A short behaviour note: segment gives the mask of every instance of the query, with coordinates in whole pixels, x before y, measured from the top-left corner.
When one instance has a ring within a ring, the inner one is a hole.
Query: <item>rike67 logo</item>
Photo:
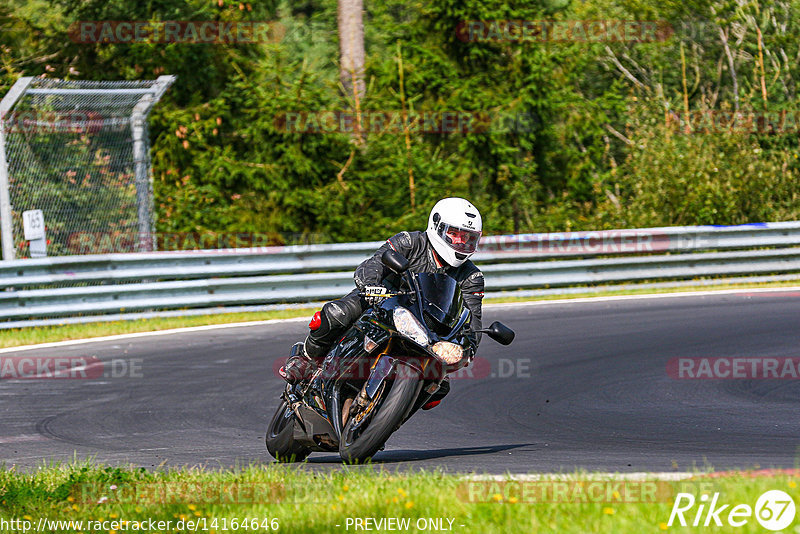
[[[667,525],[672,527],[676,520],[680,526],[715,526],[722,527],[724,523],[733,527],[741,527],[745,525],[754,517],[763,528],[773,531],[783,530],[793,523],[795,516],[796,510],[794,501],[788,494],[780,490],[769,490],[762,494],[757,500],[753,508],[748,504],[738,504],[734,505],[720,502],[720,493],[714,493],[710,500],[708,494],[702,494],[698,500],[691,493],[678,493],[671,511]]]

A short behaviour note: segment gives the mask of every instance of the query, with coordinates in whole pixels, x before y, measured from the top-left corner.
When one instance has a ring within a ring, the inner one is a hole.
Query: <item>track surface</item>
[[[418,413],[395,434],[374,461],[390,469],[443,467],[451,471],[508,472],[572,471],[577,468],[614,471],[683,470],[710,465],[716,469],[795,466],[800,438],[800,380],[676,380],[667,376],[666,363],[670,358],[693,356],[800,356],[800,293],[781,292],[494,307],[485,310],[485,323],[500,319],[518,332],[516,342],[506,348],[485,337],[479,353],[497,376],[515,367],[519,376],[454,379],[450,396],[433,411]],[[304,321],[232,328],[24,351],[25,356],[94,356],[106,362],[117,357],[140,366],[141,377],[44,380],[0,380],[0,460],[27,470],[48,460],[92,457],[104,463],[141,465],[198,465],[213,468],[271,462],[263,443],[264,430],[283,384],[272,372],[273,365],[306,330]],[[340,467],[337,454],[315,453],[309,459],[312,470]]]

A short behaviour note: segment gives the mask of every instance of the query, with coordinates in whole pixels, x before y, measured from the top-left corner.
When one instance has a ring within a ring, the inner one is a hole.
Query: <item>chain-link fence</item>
[[[7,186],[7,206],[0,195],[0,218],[9,220],[3,222],[3,243],[4,259],[29,257],[28,243],[24,240],[22,212],[39,208],[43,212],[48,255],[87,254],[86,243],[100,241],[84,239],[86,235],[135,234],[140,235],[139,250],[151,250],[153,246],[152,190],[149,155],[149,139],[146,118],[152,107],[174,80],[170,75],[154,81],[71,81],[35,78],[20,79],[0,104],[2,133],[0,151],[4,149]],[[0,159],[0,174],[5,170]],[[0,189],[5,180],[0,176]]]

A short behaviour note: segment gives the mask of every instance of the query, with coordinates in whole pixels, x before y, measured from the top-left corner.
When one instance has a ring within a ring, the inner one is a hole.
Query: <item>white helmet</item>
[[[475,252],[482,232],[482,219],[478,209],[465,199],[459,198],[445,198],[436,203],[430,214],[426,233],[435,251],[445,262],[454,267],[460,266]]]

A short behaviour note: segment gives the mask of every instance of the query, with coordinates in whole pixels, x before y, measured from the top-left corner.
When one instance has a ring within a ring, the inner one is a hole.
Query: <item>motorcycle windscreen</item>
[[[423,312],[438,323],[451,328],[459,318],[462,306],[462,297],[461,290],[455,279],[445,274],[421,273],[417,275],[419,286],[423,296]]]

